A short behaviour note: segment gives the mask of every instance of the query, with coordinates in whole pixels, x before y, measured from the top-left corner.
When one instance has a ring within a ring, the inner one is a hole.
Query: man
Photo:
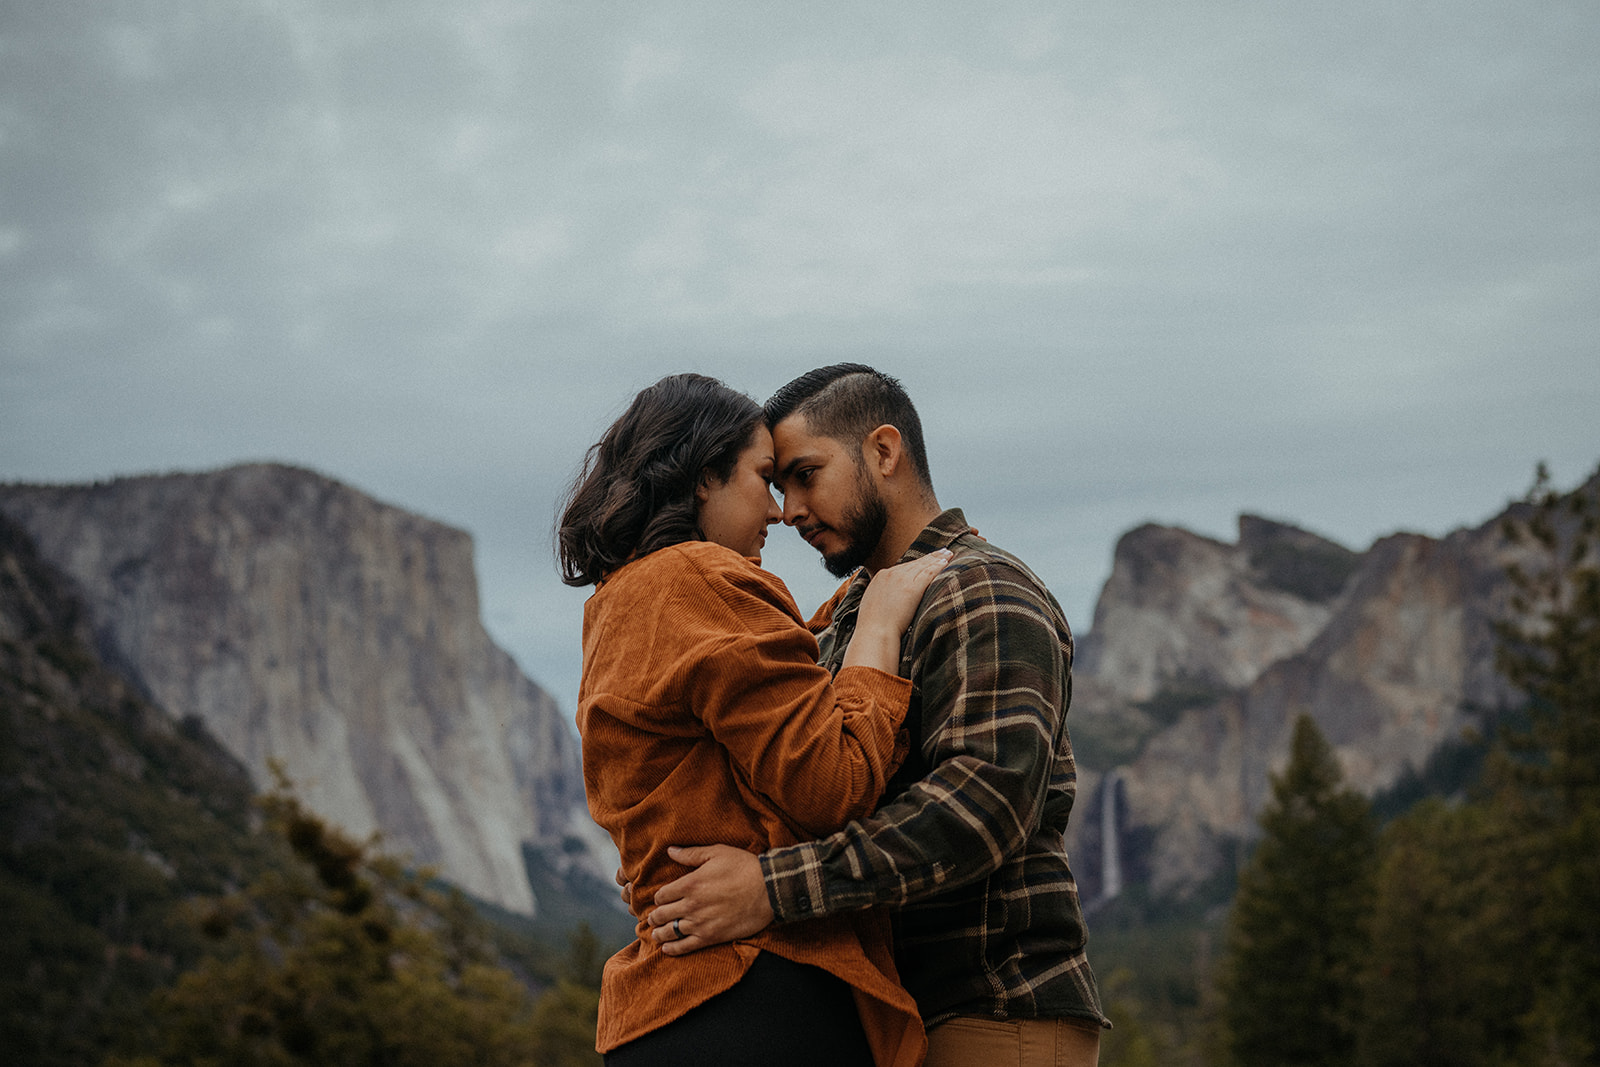
[[[955,554],[923,599],[902,650],[901,673],[912,680],[911,753],[875,814],[823,840],[756,855],[723,845],[674,849],[673,857],[697,869],[658,891],[650,921],[665,953],[680,954],[753,934],[767,925],[881,905],[894,907],[897,967],[929,1027],[929,1063],[1095,1064],[1104,1016],[1085,952],[1086,931],[1062,839],[1075,793],[1075,767],[1065,726],[1072,651],[1071,633],[1053,596],[1019,560],[974,535],[960,510],[942,511],[933,492],[918,416],[898,381],[861,364],[843,364],[812,371],[779,390],[764,408],[777,450],[774,483],[784,495],[784,520],[818,550],[835,576],[855,575],[818,614],[832,617],[819,639],[822,663],[837,671],[854,630],[857,606],[872,572],[947,547]]]

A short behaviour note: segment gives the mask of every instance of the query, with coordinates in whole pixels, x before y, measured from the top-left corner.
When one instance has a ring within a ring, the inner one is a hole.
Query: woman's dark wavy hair
[[[557,551],[563,582],[573,586],[593,585],[632,559],[686,540],[702,539],[695,491],[707,471],[725,483],[762,420],[762,411],[755,401],[712,378],[696,374],[682,374],[666,377],[640,392],[622,415],[586,454],[584,464],[568,492],[557,532]]]

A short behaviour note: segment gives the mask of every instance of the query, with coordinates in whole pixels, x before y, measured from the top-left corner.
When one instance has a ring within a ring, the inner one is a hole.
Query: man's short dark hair
[[[770,429],[792,415],[802,415],[813,433],[833,438],[849,446],[860,464],[859,446],[868,434],[881,425],[892,425],[899,431],[905,450],[912,460],[922,487],[933,490],[920,420],[912,402],[898,380],[860,363],[840,363],[812,370],[778,389],[763,407],[763,415]]]

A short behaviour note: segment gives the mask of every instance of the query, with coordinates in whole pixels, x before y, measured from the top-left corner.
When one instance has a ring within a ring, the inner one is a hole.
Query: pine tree
[[[1498,667],[1523,694],[1525,725],[1504,730],[1477,798],[1464,805],[1428,802],[1397,820],[1386,830],[1365,992],[1360,1062],[1377,1067],[1496,1064],[1559,1065],[1595,1062],[1600,1036],[1593,1005],[1600,1002],[1600,760],[1600,518],[1600,478],[1571,495],[1555,493],[1542,466],[1527,500],[1509,515],[1503,533],[1519,564],[1510,568],[1511,613],[1498,627]]]
[[[211,1065],[382,1064],[400,1067],[470,1062],[488,1067],[531,1067],[537,1039],[531,996],[496,961],[476,917],[460,894],[445,896],[427,887],[425,879],[325,824],[281,789],[263,800],[268,821],[287,842],[296,861],[264,875],[244,891],[210,903],[198,920],[218,950],[151,1000],[157,1040],[130,1059],[110,1059],[107,1067],[207,1067]]]
[[[535,1030],[534,1059],[542,1067],[583,1067],[599,1063],[601,1058],[595,1051],[601,981],[604,961],[596,935],[586,923],[581,923],[570,937],[569,952],[563,974],[554,987],[543,993],[536,1005],[534,1019]]]
[[[1335,754],[1309,717],[1301,716],[1295,724],[1289,761],[1282,773],[1272,777],[1272,799],[1259,818],[1263,835],[1241,877],[1230,920],[1228,955],[1222,971],[1223,1021],[1228,1049],[1238,1067],[1317,1067],[1354,1063],[1359,970],[1369,944],[1368,925],[1373,896],[1376,838],[1367,800],[1344,786]]]
[[[1587,485],[1568,495],[1551,490],[1547,470],[1541,464],[1526,506],[1505,523],[1506,539],[1527,549],[1537,562],[1511,569],[1514,618],[1498,627],[1500,671],[1527,696],[1528,728],[1507,734],[1502,758],[1493,766],[1494,801],[1519,828],[1517,878],[1523,889],[1536,889],[1530,905],[1533,936],[1525,947],[1527,972],[1534,976],[1535,1004],[1525,1016],[1527,1058],[1535,1062],[1592,1063],[1600,1053],[1600,910],[1600,471]]]
[[[1527,934],[1517,883],[1507,878],[1507,861],[1514,860],[1516,830],[1495,807],[1481,804],[1453,806],[1436,799],[1425,801],[1386,828],[1383,837],[1370,953],[1364,973],[1359,1062],[1365,1067],[1477,1067],[1497,1062],[1516,1043],[1515,1017],[1531,1003],[1521,970],[1505,964],[1519,955]]]

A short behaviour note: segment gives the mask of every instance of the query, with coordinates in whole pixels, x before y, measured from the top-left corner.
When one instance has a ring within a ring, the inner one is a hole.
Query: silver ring
[[[681,919],[675,919],[672,923],[672,928],[676,939],[682,939],[684,935],[681,930]]]

